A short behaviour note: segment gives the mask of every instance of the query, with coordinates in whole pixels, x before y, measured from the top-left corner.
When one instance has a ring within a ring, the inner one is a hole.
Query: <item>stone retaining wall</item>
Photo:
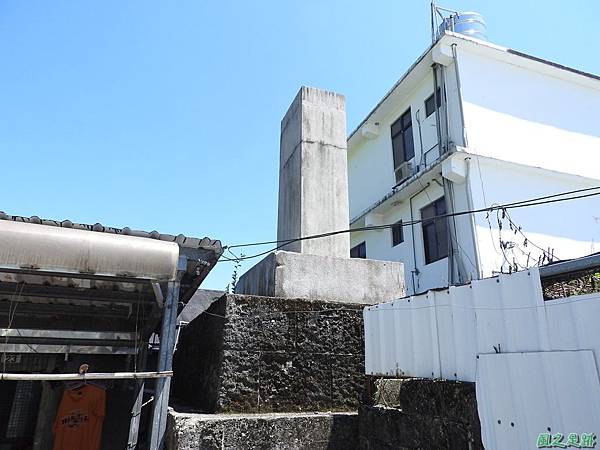
[[[359,412],[360,448],[365,450],[378,449],[446,449],[483,450],[474,383],[443,380],[419,379],[381,379],[376,382],[377,388],[374,400],[375,405],[361,407]]]
[[[212,304],[210,308],[182,330],[174,360],[174,375],[172,389],[174,404],[207,413],[236,412],[335,411],[357,411],[364,385],[364,350],[362,305],[300,299],[288,299],[227,294]]]

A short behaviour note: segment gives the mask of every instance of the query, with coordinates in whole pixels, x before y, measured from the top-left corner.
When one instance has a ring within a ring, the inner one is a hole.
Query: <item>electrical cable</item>
[[[553,194],[510,203],[482,208],[477,210],[463,211],[459,212],[462,214],[466,214],[480,212],[497,209],[503,206],[505,207],[517,205],[523,203],[535,202],[562,196],[591,191],[592,190],[600,190],[600,186],[593,187],[580,189]],[[228,249],[240,247],[257,246],[271,244],[277,244],[282,242],[289,243],[295,242],[300,239],[290,239],[288,240],[280,240],[256,242],[226,246]],[[350,231],[362,231],[362,229],[354,229],[341,231],[339,233]],[[311,237],[309,236],[301,239],[309,238]],[[384,225],[381,227],[389,227]]]
[[[600,192],[588,192],[594,190],[600,190],[600,186],[575,190],[539,197],[482,208],[471,210],[467,210],[435,216],[426,220],[435,220],[466,215],[471,214],[497,211],[507,209],[513,209],[554,203],[591,197],[600,195]],[[233,248],[272,244],[278,244],[276,247],[256,254],[233,259],[222,256],[217,262],[238,262],[263,256],[295,242],[347,233],[387,229],[399,225],[395,223],[391,224],[378,225],[335,231],[285,240],[269,241],[233,245],[224,247],[228,249]],[[404,227],[422,223],[422,218],[411,221],[402,222],[401,226]],[[582,193],[587,192],[589,193],[565,197],[569,195]]]

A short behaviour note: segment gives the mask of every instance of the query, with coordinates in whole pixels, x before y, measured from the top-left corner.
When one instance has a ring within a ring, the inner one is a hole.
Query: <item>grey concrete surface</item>
[[[250,449],[272,449],[285,450],[308,449],[351,450],[357,448],[358,428],[358,418],[356,413],[289,413],[267,414],[221,414],[217,415],[201,414],[188,414],[178,413],[171,410],[169,414],[168,435],[166,446],[168,450],[229,449],[243,450]]]
[[[278,221],[278,241],[341,230],[349,229],[348,181],[347,177],[346,124],[345,101],[343,96],[332,92],[302,86],[281,123]],[[344,234],[290,243],[283,248],[289,251],[336,257],[349,257],[349,234]]]
[[[329,301],[337,301],[350,303],[371,304],[395,299],[405,296],[403,263],[362,259],[340,258],[282,251],[277,251],[269,255],[243,275],[236,286],[236,293],[243,294],[287,298],[311,298]]]

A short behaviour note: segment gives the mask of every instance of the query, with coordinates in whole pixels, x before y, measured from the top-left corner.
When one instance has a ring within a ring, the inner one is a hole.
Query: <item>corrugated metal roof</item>
[[[185,248],[213,250],[220,255],[222,252],[222,246],[220,241],[211,239],[207,237],[201,238],[189,237],[182,234],[176,235],[167,234],[156,231],[149,231],[135,230],[128,227],[120,228],[106,226],[99,223],[92,224],[86,224],[76,223],[69,220],[63,220],[43,219],[37,216],[33,216],[29,217],[10,215],[0,210],[0,220],[4,220],[53,226],[113,234],[117,234],[148,238],[177,243],[180,247]]]

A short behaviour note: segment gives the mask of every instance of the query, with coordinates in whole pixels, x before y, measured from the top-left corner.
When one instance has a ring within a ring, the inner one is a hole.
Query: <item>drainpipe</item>
[[[458,100],[460,113],[460,117],[462,125],[462,140],[463,138],[462,147],[468,147],[468,142],[465,123],[463,106],[462,91],[458,63],[456,44],[452,44],[451,47],[454,61],[455,79],[456,77]]]
[[[448,218],[449,248],[449,256],[452,255],[451,261],[449,258],[449,265],[448,269],[449,273],[449,281],[453,284],[461,284],[467,280],[467,273],[462,254],[458,245],[458,238],[456,226],[456,218],[453,216]],[[454,190],[453,183],[449,180],[443,178],[443,185],[447,208],[447,213],[452,214],[455,212],[454,203]],[[456,272],[456,278],[454,275]]]
[[[469,214],[469,220],[471,227],[471,231],[472,243],[474,251],[474,255],[477,274],[477,278],[479,279],[483,277],[482,268],[480,264],[480,252],[477,239],[476,232],[476,227],[475,218],[474,214]],[[472,197],[472,192],[470,180],[470,166],[471,158],[467,157],[465,160],[466,167],[465,182],[467,184],[466,188],[467,202],[467,206],[469,210],[474,210],[474,205]]]
[[[413,260],[413,270],[411,271],[411,275],[413,290],[413,295],[417,293],[415,282],[415,275],[419,276],[420,272],[417,266],[415,238],[414,219],[412,203],[413,198],[417,196],[424,191],[430,186],[429,181],[423,188],[409,198],[410,217],[411,223],[411,229]]]
[[[440,69],[443,80],[443,67],[434,62],[433,66],[434,94],[436,117],[436,124],[438,139],[438,145],[440,156],[448,149],[447,143],[448,139],[448,124],[447,103],[443,94],[443,86],[438,85],[438,69]],[[450,285],[454,284],[454,251],[452,227],[448,226],[448,269],[447,278]],[[442,178],[443,182],[439,183],[435,178],[434,181],[443,189],[447,213],[452,213],[452,203],[450,197],[451,195],[447,186],[447,180]],[[440,110],[444,115],[446,126],[444,133],[442,133],[442,121],[440,117]],[[439,87],[441,96],[440,103],[440,108],[437,107],[438,101],[438,87]],[[442,150],[442,142],[446,143]]]
[[[435,104],[435,110],[436,126],[438,145],[439,156],[443,155],[442,146],[441,122],[440,117],[440,108],[437,107],[439,101],[441,105],[441,100],[438,95],[438,83],[437,70],[440,64],[434,63],[432,67],[433,69],[434,98]],[[441,93],[441,87],[440,89],[440,95]]]
[[[421,158],[420,159],[420,169],[424,167],[426,162],[425,159],[425,155],[422,140],[422,130],[420,116],[420,109],[418,109],[415,114],[418,126],[419,141],[420,147]]]
[[[447,99],[447,95],[444,95],[447,86],[446,79],[446,71],[444,66],[440,66],[441,84],[440,92],[441,94],[441,108],[444,119],[443,126],[444,124],[443,135],[444,142],[445,148],[445,152],[450,152],[450,145],[451,141],[449,133],[450,127],[450,121],[449,116]]]

